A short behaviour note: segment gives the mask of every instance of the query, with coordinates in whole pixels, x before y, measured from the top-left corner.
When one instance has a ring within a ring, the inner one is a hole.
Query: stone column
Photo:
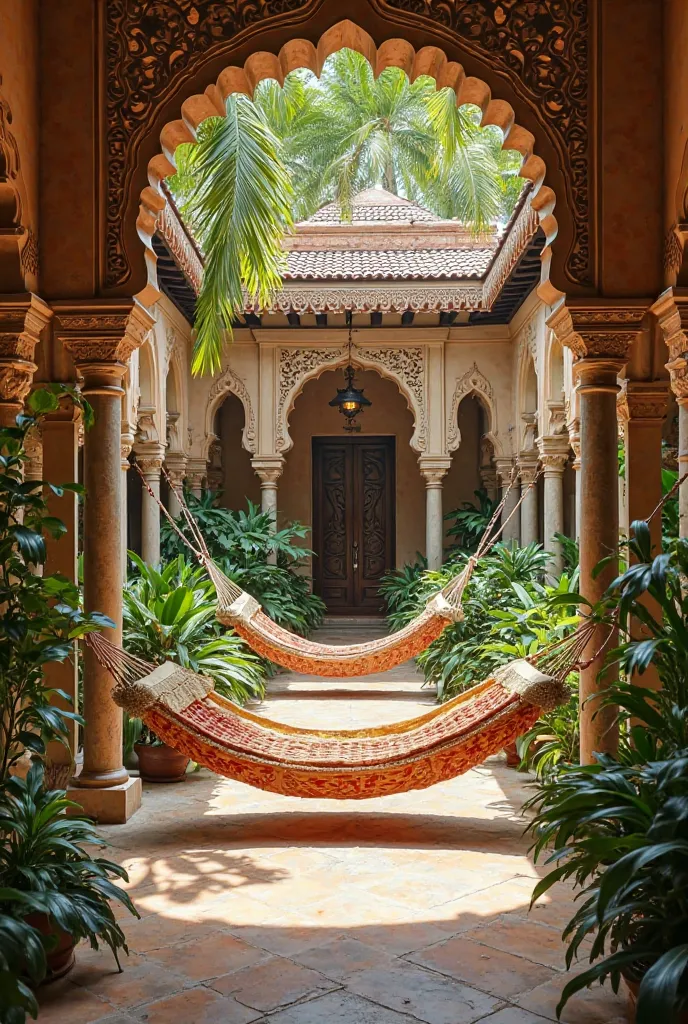
[[[688,295],[679,293],[676,289],[667,288],[650,309],[656,317],[669,354],[669,362],[665,365],[670,374],[671,387],[676,397],[679,407],[679,442],[678,469],[679,479],[688,474]],[[679,487],[679,532],[681,537],[688,537],[688,480]]]
[[[60,410],[44,418],[42,426],[42,454],[48,482],[58,484],[78,483],[78,460],[80,413],[71,400],[66,398],[61,401]],[[57,540],[46,536],[46,561],[44,567],[45,575],[60,574],[72,581],[77,581],[78,539],[78,502],[75,492],[65,490],[60,497],[48,487],[44,492],[50,515],[60,519],[67,529]],[[61,663],[52,661],[44,666],[44,675],[46,686],[66,693],[70,698],[69,703],[56,696],[55,703],[71,711],[78,708],[78,646],[75,641],[72,658]],[[49,763],[50,784],[58,788],[66,788],[74,772],[75,759],[78,748],[78,724],[68,721],[68,747],[57,741],[48,745],[47,755]]]
[[[679,437],[678,470],[679,478],[685,477],[688,473],[688,396],[678,398],[679,414]],[[681,537],[688,537],[688,480],[679,487],[679,532]]]
[[[426,556],[429,569],[439,569],[443,563],[444,543],[443,492],[443,479],[451,464],[451,460],[446,457],[420,456],[419,461],[420,469],[426,483]]]
[[[25,480],[34,480],[38,481],[43,479],[43,448],[42,429],[36,428],[27,435],[25,443],[25,451],[27,456],[27,460],[24,465],[24,476]]]
[[[186,477],[189,488],[195,496],[199,498],[206,484],[207,476],[207,463],[205,459],[199,458],[188,458],[186,470]]]
[[[520,509],[514,513],[520,498],[520,484],[517,478],[513,477],[513,463],[511,458],[495,458],[495,465],[496,471],[501,487],[501,496],[504,497],[505,491],[509,488],[507,499],[501,514],[501,524],[504,528],[500,540],[504,542],[518,540],[520,536]]]
[[[0,296],[0,427],[15,425],[17,415],[23,411],[25,400],[31,389],[34,374],[37,368],[34,359],[35,348],[50,323],[53,311],[38,296],[31,294],[20,298]]]
[[[82,392],[94,410],[94,426],[85,433],[84,452],[84,605],[87,612],[98,611],[111,617],[115,629],[102,631],[112,643],[121,644],[122,615],[121,442],[122,380],[130,353],[143,342],[154,321],[141,306],[113,302],[97,308],[80,305],[56,304],[60,335],[83,381]],[[104,823],[124,823],[141,803],[141,779],[130,779],[122,761],[122,713],[110,696],[114,682],[109,672],[101,666],[89,647],[84,648],[84,760],[82,772],[74,780],[71,795],[89,815]]]
[[[261,509],[270,515],[273,531],[276,529],[277,520],[278,488],[278,481],[283,471],[284,459],[280,456],[257,456],[250,461],[254,470],[259,477],[261,490]],[[273,564],[276,560],[275,554],[271,553],[268,557],[268,562]]]
[[[570,307],[562,306],[547,320],[560,342],[570,347],[575,357],[574,370],[579,397],[581,468],[579,472],[581,489],[580,508],[580,586],[582,595],[593,603],[600,599],[618,571],[614,559],[599,573],[594,572],[599,562],[617,551],[619,527],[618,494],[618,434],[616,396],[619,389],[618,376],[625,364],[632,343],[639,334],[646,309],[645,302],[604,302]],[[615,646],[616,638],[604,625],[594,631],[585,653],[590,662],[580,672],[581,762],[592,764],[594,752],[615,754],[618,744],[617,714],[614,707],[600,708],[594,697],[605,690],[616,678],[613,667],[603,669],[606,653]]]
[[[549,573],[557,579],[564,569],[563,555],[560,542],[555,535],[564,533],[564,505],[563,478],[564,470],[569,458],[570,446],[567,434],[543,436],[537,441],[544,473],[544,547],[550,554],[548,565]]]
[[[160,562],[160,507],[159,509],[161,472],[164,456],[164,446],[152,443],[134,444],[137,463],[141,470],[144,484],[142,489],[141,524],[142,548],[142,559],[150,565],[158,566]]]
[[[127,431],[122,433],[121,438],[120,452],[122,476],[121,489],[121,536],[122,558],[122,577],[124,583],[127,579],[128,563],[128,474],[130,467],[129,457],[134,443],[134,436]]]
[[[177,494],[183,495],[183,487],[186,476],[187,457],[182,451],[167,451],[165,459],[165,466],[171,485],[169,492],[168,509],[171,516],[176,519],[180,517],[182,513],[181,506]]]
[[[580,523],[581,519],[580,500],[580,470],[581,466],[580,459],[580,422],[577,418],[569,426],[569,439],[571,448],[574,456],[572,466],[574,473],[574,527],[573,534],[576,540],[580,541]]]
[[[539,538],[538,505],[537,489],[534,483],[538,468],[538,456],[536,451],[520,452],[519,459],[519,473],[521,484],[521,494],[522,498],[521,511],[520,542],[522,546],[538,542]]]

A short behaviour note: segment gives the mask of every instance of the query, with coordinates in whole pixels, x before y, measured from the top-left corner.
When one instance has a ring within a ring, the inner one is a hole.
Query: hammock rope
[[[371,729],[322,731],[288,726],[248,711],[215,692],[212,679],[169,661],[157,666],[114,645],[96,632],[82,638],[114,679],[113,699],[131,714],[142,718],[161,740],[219,774],[277,793],[302,797],[360,799],[419,789],[456,777],[496,753],[533,726],[544,711],[551,710],[571,697],[566,681],[590,638],[591,623],[585,621],[573,632],[532,657],[511,662],[492,673],[488,679],[450,701],[405,722]]]
[[[263,612],[259,602],[243,590],[223,572],[210,555],[199,527],[185,501],[164,470],[167,482],[177,499],[194,542],[185,535],[137,467],[144,485],[176,533],[207,571],[216,588],[218,621],[236,631],[255,652],[291,671],[331,678],[357,677],[388,670],[418,655],[437,639],[448,625],[462,621],[464,592],[480,559],[493,547],[537,480],[539,473],[523,491],[513,510],[495,530],[517,476],[515,469],[500,502],[496,507],[475,553],[469,557],[460,572],[428,600],[422,611],[401,630],[374,640],[352,645],[328,645],[306,639],[279,626]]]

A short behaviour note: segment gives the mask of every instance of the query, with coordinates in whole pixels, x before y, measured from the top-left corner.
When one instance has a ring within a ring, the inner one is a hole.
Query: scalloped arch
[[[251,454],[255,454],[257,449],[257,434],[256,421],[250,394],[245,382],[232,368],[228,367],[215,379],[209,391],[205,416],[205,436],[203,442],[203,453],[207,458],[212,439],[215,416],[224,401],[230,394],[235,396],[241,403],[244,413],[244,425],[242,431],[242,447]]]
[[[266,79],[274,79],[283,84],[285,76],[294,70],[304,67],[319,76],[326,58],[340,49],[349,48],[362,54],[369,62],[376,76],[389,67],[400,67],[412,81],[421,76],[433,77],[438,89],[449,87],[455,92],[458,105],[473,104],[482,110],[481,126],[494,125],[500,128],[504,136],[503,148],[518,151],[522,157],[520,175],[532,183],[530,202],[547,241],[541,254],[542,270],[538,295],[549,305],[559,304],[565,297],[550,281],[551,249],[558,227],[554,212],[556,197],[554,191],[544,183],[546,168],[544,161],[534,153],[535,139],[532,133],[516,123],[514,109],[507,101],[493,97],[489,86],[479,78],[466,75],[461,64],[449,60],[441,47],[425,46],[417,50],[404,38],[386,40],[378,48],[370,35],[353,21],[342,20],[324,32],[316,45],[305,39],[296,38],[286,43],[277,54],[261,51],[252,53],[242,66],[229,66],[220,73],[215,83],[208,86],[203,93],[191,96],[182,103],[180,119],[168,122],[161,131],[161,151],[148,164],[148,186],[142,191],[137,226],[138,235],[144,243],[148,283],[136,297],[145,305],[152,307],[160,296],[152,241],[159,218],[167,203],[161,183],[176,172],[174,160],[176,149],[182,143],[195,143],[198,126],[209,117],[224,116],[226,99],[236,92],[251,97],[258,83]]]
[[[311,381],[319,378],[323,373],[341,368],[349,362],[348,348],[332,349],[332,358],[326,361],[320,361],[315,365],[304,371],[278,404],[276,430],[277,442],[279,453],[285,455],[293,446],[293,441],[289,432],[289,420],[297,399],[303,392],[306,385]],[[377,372],[380,377],[395,384],[413,417],[414,429],[409,444],[419,455],[425,448],[425,411],[405,381],[380,362],[362,355],[354,348],[351,358],[351,363],[360,368]]]

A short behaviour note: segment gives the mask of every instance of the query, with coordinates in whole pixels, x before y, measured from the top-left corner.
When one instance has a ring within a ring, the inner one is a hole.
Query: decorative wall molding
[[[596,358],[627,359],[631,345],[641,330],[643,320],[649,308],[649,304],[641,300],[635,305],[603,306],[563,305],[547,319],[547,324],[554,332],[558,342],[571,350],[575,359]]]
[[[355,352],[355,360],[366,366],[385,368],[385,375],[395,380],[401,391],[406,397],[410,408],[414,415],[414,432],[410,443],[412,448],[420,453],[425,452],[427,445],[426,381],[426,346],[364,348],[356,345]]]
[[[348,355],[348,348],[342,347],[330,348],[280,348],[277,353],[278,365],[277,406],[275,442],[276,451],[283,454],[293,445],[288,432],[288,418],[298,394],[302,389],[307,380],[344,361]]]
[[[538,218],[527,196],[525,202],[502,245],[487,272],[483,286],[482,302],[486,309],[490,309],[500,293],[502,288],[516,266],[539,227]]]
[[[194,242],[185,229],[176,209],[172,204],[168,193],[166,194],[167,201],[160,215],[157,226],[159,233],[165,242],[175,261],[196,294],[200,291],[203,274],[203,260]]]
[[[458,415],[459,407],[464,398],[474,393],[487,409],[489,420],[489,439],[494,447],[494,432],[496,428],[496,423],[493,388],[489,381],[474,362],[470,369],[457,379],[451,402],[447,424],[447,432],[446,437],[447,451],[457,450],[461,442],[461,435],[458,423]]]
[[[414,282],[388,283],[383,281],[329,284],[325,283],[285,285],[274,297],[271,308],[284,312],[294,311],[301,314],[310,312],[377,311],[388,312],[392,311],[477,310],[484,308],[482,281],[466,284],[442,282]],[[253,306],[247,302],[247,308],[253,310]]]
[[[206,435],[208,445],[212,441],[215,414],[226,396],[231,393],[235,395],[241,401],[244,411],[244,426],[242,434],[242,442],[244,449],[255,455],[257,448],[257,440],[255,416],[249,392],[243,379],[236,374],[234,370],[228,367],[215,379],[208,392],[206,423]]]

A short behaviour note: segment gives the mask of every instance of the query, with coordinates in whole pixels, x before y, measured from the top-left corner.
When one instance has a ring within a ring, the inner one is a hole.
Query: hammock
[[[543,711],[552,709],[571,698],[565,679],[591,638],[587,624],[534,659],[514,661],[495,672],[488,680],[425,714],[402,723],[367,730],[323,731],[290,727],[252,713],[215,693],[212,679],[170,662],[155,666],[111,644],[98,634],[88,634],[84,639],[115,680],[112,698],[130,714],[142,718],[161,740],[220,775],[278,794],[311,798],[363,799],[421,789],[460,775],[508,745],[534,725]]]
[[[198,545],[194,546],[178,527],[166,508],[154,493],[141,473],[141,479],[177,534],[206,568],[216,587],[218,621],[236,631],[254,651],[276,664],[296,672],[336,678],[361,676],[390,669],[418,655],[437,639],[448,625],[463,620],[462,596],[478,561],[495,543],[511,517],[515,514],[535,480],[524,490],[518,503],[498,529],[494,530],[515,478],[509,484],[484,533],[476,553],[469,558],[463,570],[427,602],[421,613],[399,631],[365,643],[349,645],[326,645],[306,639],[279,626],[263,612],[259,602],[227,577],[211,558],[203,537],[183,498],[166,475],[170,487],[174,490],[187,523]]]

